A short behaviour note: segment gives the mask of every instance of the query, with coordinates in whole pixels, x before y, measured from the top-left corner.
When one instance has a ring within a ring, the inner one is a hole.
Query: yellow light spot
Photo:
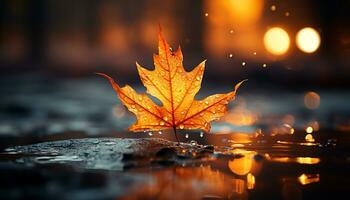
[[[285,16],[288,17],[290,16],[290,13],[289,12],[285,12]]]
[[[233,34],[235,32],[232,30],[230,30],[230,34]]]
[[[307,27],[302,29],[297,33],[296,38],[296,43],[298,48],[302,51],[306,53],[312,53],[316,51],[319,48],[321,41],[319,33],[314,29],[310,27]]]
[[[253,52],[253,55],[257,55],[257,53],[255,52]]]
[[[319,182],[320,180],[320,175],[318,174],[309,175],[305,174],[303,174],[298,177],[298,181],[303,185],[306,185],[312,183]]]
[[[205,13],[205,16],[208,17],[210,15],[207,13]]]
[[[315,109],[319,107],[320,103],[320,96],[315,92],[307,92],[304,96],[304,103],[306,108],[311,109]]]
[[[295,130],[296,129],[292,128],[290,130],[290,134],[294,134]]]
[[[242,66],[245,66],[247,64],[244,62],[242,62]]]
[[[266,32],[264,36],[264,45],[267,51],[275,55],[282,55],[286,53],[289,48],[290,44],[290,40],[288,34],[284,29],[277,27],[273,27]]]
[[[304,130],[308,133],[312,133],[313,131],[313,127],[309,126]]]
[[[305,137],[305,140],[308,142],[314,142],[315,140],[311,134],[307,134]]]
[[[268,66],[265,64],[261,65],[265,68]]]
[[[270,7],[271,11],[276,11],[277,7],[274,5],[273,5]]]
[[[229,54],[229,57],[232,58],[233,56],[233,54]]]
[[[237,158],[232,160],[228,162],[229,169],[234,173],[242,176],[248,174],[252,168],[253,163],[253,159],[252,158],[248,156],[245,156],[241,158]]]
[[[249,173],[247,175],[247,189],[254,189],[255,185],[255,176],[253,174]]]
[[[297,157],[296,159],[297,163],[304,164],[317,164],[321,161],[320,160],[319,158],[309,157]]]

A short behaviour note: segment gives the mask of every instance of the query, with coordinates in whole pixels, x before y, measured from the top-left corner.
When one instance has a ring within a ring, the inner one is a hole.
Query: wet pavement
[[[172,131],[130,133],[125,130],[133,122],[133,118],[120,104],[115,95],[108,85],[98,79],[60,80],[40,78],[40,79],[17,77],[2,82],[0,89],[3,95],[0,105],[0,171],[1,175],[0,199],[318,199],[327,199],[347,195],[350,182],[350,173],[348,169],[350,164],[350,106],[347,102],[350,92],[342,91],[320,91],[321,103],[318,109],[307,109],[304,100],[305,92],[282,93],[278,90],[269,91],[264,93],[252,92],[239,94],[228,114],[222,121],[214,123],[211,133],[196,131],[179,131],[180,145],[176,144]]]

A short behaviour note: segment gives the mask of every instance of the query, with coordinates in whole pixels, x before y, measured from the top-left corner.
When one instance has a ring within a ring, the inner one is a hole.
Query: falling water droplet
[[[187,134],[186,133],[185,138],[189,138],[189,135]]]
[[[162,133],[162,131],[160,131],[157,133],[161,135]]]
[[[149,132],[148,135],[151,136],[154,134],[151,132]]]
[[[200,133],[200,137],[203,137],[204,135],[205,134],[201,131]]]

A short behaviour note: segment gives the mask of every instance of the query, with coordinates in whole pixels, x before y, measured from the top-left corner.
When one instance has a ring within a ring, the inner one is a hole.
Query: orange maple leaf
[[[142,67],[136,62],[137,69],[143,84],[147,89],[147,93],[159,99],[163,104],[161,107],[156,104],[145,94],[138,94],[133,88],[128,85],[121,88],[112,78],[105,74],[101,73],[97,74],[107,78],[123,103],[131,112],[135,114],[137,119],[136,123],[128,129],[132,131],[140,131],[151,130],[155,131],[172,128],[176,134],[176,129],[201,129],[207,131],[211,130],[209,122],[216,120],[227,112],[227,104],[234,99],[237,90],[243,81],[235,85],[234,91],[224,94],[215,94],[201,100],[195,100],[194,98],[200,88],[205,66],[205,60],[201,63],[190,72],[185,71],[183,64],[183,55],[180,47],[173,53],[169,45],[163,37],[161,30],[159,31],[158,54],[153,56],[155,68],[154,70],[149,70]]]

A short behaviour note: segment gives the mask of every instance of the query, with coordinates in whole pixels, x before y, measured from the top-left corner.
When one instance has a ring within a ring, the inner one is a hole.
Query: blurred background
[[[202,96],[219,91],[227,92],[233,84],[244,79],[250,79],[240,90],[235,106],[224,120],[231,125],[245,127],[241,130],[252,132],[268,126],[268,134],[273,130],[270,123],[292,127],[297,126],[299,119],[300,129],[304,131],[310,126],[317,131],[321,127],[349,131],[350,116],[348,103],[350,79],[350,1],[316,0],[214,0],[173,1],[167,0],[132,0],[128,1],[108,0],[31,0],[2,0],[0,8],[0,38],[1,96],[0,133],[4,135],[41,134],[45,135],[68,130],[78,131],[85,130],[97,134],[106,129],[125,130],[132,121],[130,116],[120,104],[107,82],[94,75],[94,72],[103,72],[111,75],[121,84],[128,83],[143,91],[135,66],[136,61],[145,67],[153,68],[152,54],[157,52],[157,41],[158,23],[162,26],[166,38],[174,49],[180,44],[183,51],[185,68],[189,70],[205,59],[207,65],[201,92]],[[226,130],[231,131],[238,129],[225,126],[213,127],[214,131]]]
[[[349,11],[350,5],[349,1],[333,1],[299,0],[289,1],[267,0],[224,0],[212,1],[208,0],[180,1],[143,0],[139,1],[89,0],[62,1],[42,0],[27,1],[23,0],[3,0],[1,7],[0,61],[2,74],[21,73],[39,71],[62,75],[89,76],[96,71],[106,71],[117,72],[118,79],[136,80],[135,60],[146,66],[152,66],[152,53],[156,52],[158,23],[162,25],[167,39],[174,48],[181,44],[185,57],[185,66],[190,69],[204,59],[208,59],[207,78],[217,81],[230,81],[241,78],[247,78],[264,83],[279,84],[286,88],[305,87],[306,83],[313,86],[330,88],[337,87],[347,88],[349,82],[350,44]],[[264,41],[265,33],[275,27],[283,28],[282,32],[269,36],[280,40],[276,41]],[[312,27],[300,39],[296,39],[297,33],[305,27]]]

